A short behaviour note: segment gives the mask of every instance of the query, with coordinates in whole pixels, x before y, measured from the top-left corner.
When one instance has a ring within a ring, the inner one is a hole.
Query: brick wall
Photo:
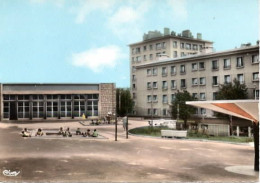
[[[100,84],[100,89],[99,87],[100,92],[100,96],[99,100],[100,104],[99,107],[100,105],[99,112],[100,110],[99,117],[101,118],[105,117],[108,113],[109,112],[113,112],[111,113],[115,114],[116,106],[116,89],[115,84],[111,83],[104,83]]]

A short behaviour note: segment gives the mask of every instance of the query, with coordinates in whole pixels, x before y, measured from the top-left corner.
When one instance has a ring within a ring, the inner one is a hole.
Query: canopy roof
[[[216,100],[212,101],[190,101],[186,102],[186,104],[191,105],[197,107],[209,109],[214,111],[245,119],[256,122],[260,121],[259,120],[259,101],[257,100]]]

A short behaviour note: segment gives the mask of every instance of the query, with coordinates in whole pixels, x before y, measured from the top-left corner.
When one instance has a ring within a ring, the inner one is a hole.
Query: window
[[[191,44],[187,43],[186,44],[186,49],[191,50]]]
[[[137,54],[141,52],[141,50],[139,46],[137,49],[136,47],[136,52]]]
[[[165,89],[163,90],[168,89],[167,81],[162,81],[162,89]]]
[[[168,99],[167,95],[163,95],[162,102],[164,103],[168,103]]]
[[[157,68],[153,68],[153,75],[157,75]]]
[[[171,94],[171,102],[174,102],[176,98],[176,95],[175,94]]]
[[[152,87],[152,83],[151,82],[147,82],[147,89],[151,89]]]
[[[132,75],[132,81],[136,81],[136,76],[134,75]]]
[[[167,109],[163,109],[163,116],[167,116]]]
[[[259,99],[259,89],[255,90],[256,89],[253,90],[254,96],[255,99]]]
[[[206,100],[206,98],[205,93],[200,93],[200,100]]]
[[[180,46],[181,49],[184,49],[184,43],[181,43]]]
[[[186,56],[184,52],[181,52],[181,57],[182,57]]]
[[[178,57],[177,51],[174,51],[173,54],[174,59],[175,58]]]
[[[151,113],[151,109],[148,109],[147,112],[148,116],[149,115],[153,114]]]
[[[153,115],[158,115],[158,110],[157,109],[153,109]]]
[[[257,55],[252,55],[252,63],[259,63],[259,56]]]
[[[18,118],[29,118],[29,110],[30,106],[29,108],[29,102],[18,102]]]
[[[133,56],[132,58],[132,63],[136,62],[135,61],[135,58]]]
[[[141,62],[141,56],[137,56],[136,59],[137,62]]]
[[[147,74],[148,76],[152,75],[152,70],[151,69],[147,69]]]
[[[253,81],[258,81],[259,79],[259,72],[255,72],[254,74],[253,72]]]
[[[61,112],[60,110],[61,117],[71,117],[72,115],[72,102],[70,101],[62,101],[60,104],[60,108]]]
[[[237,80],[238,80],[240,84],[244,84],[244,75],[242,74],[237,74]]]
[[[153,54],[150,54],[149,57],[150,60],[153,60]]]
[[[177,41],[173,41],[173,48],[177,48],[178,44],[177,46]]]
[[[136,67],[134,66],[132,66],[132,72],[135,72],[136,71]]]
[[[217,60],[213,60],[212,63],[212,70],[218,70],[218,61]]]
[[[193,50],[198,50],[198,45],[194,44],[193,45]]]
[[[218,93],[217,92],[213,92],[213,100],[214,100],[218,99],[216,98]]]
[[[156,57],[160,57],[161,55],[161,53],[159,51],[157,54],[156,52]]]
[[[206,113],[206,109],[204,108],[200,108],[200,111],[201,115],[205,115]]]
[[[135,88],[136,90],[136,85],[135,84],[132,85],[134,90]]]
[[[212,84],[213,86],[217,86],[218,84],[218,76],[213,76],[212,79]]]
[[[204,62],[200,62],[199,64],[199,68],[200,70],[204,70],[205,68],[205,63]]]
[[[198,67],[197,69],[197,63],[192,63],[192,71],[197,71]]]
[[[133,93],[133,99],[136,99],[136,93]]]
[[[237,62],[236,67],[243,67],[244,66],[243,61],[243,57],[237,57],[237,61],[236,64]]]
[[[171,80],[171,87],[172,89],[176,89],[177,88],[177,84],[175,80]]]
[[[157,102],[157,95],[153,95],[153,102]]]
[[[162,44],[162,48],[166,48],[166,43],[164,41]]]
[[[153,50],[153,45],[149,45],[149,49],[152,50]]]
[[[198,94],[196,93],[192,93],[192,95],[193,99],[197,100],[198,98]]]
[[[143,51],[146,51],[147,49],[146,45],[144,46],[143,47]]]
[[[231,67],[231,60],[229,59],[224,59],[224,69],[230,69]]]
[[[132,54],[135,54],[135,50],[136,49],[132,48]]]
[[[167,67],[162,67],[162,76],[167,76]]]
[[[147,59],[146,60],[146,55],[143,55],[143,60],[146,61]]]
[[[205,85],[206,83],[206,78],[205,77],[201,77],[200,80],[200,85]]]
[[[194,85],[198,85],[198,79],[196,78],[192,78],[192,83],[193,87]]]
[[[176,66],[171,66],[171,75],[176,75]]]
[[[152,96],[151,95],[147,95],[147,102],[152,102]]]
[[[231,83],[231,79],[230,75],[224,75],[224,84],[228,84]]]
[[[158,82],[153,82],[153,88],[156,89],[158,88],[157,83]]]
[[[184,74],[185,72],[185,65],[181,65],[180,68],[180,73]]]
[[[185,79],[181,79],[181,88],[186,88],[186,80]]]
[[[163,48],[162,47],[161,43],[157,43],[156,46],[156,50]]]
[[[202,51],[203,47],[203,45],[199,45],[199,50]]]

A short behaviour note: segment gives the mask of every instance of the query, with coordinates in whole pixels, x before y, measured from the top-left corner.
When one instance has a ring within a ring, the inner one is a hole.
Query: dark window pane
[[[4,100],[9,100],[9,95],[4,95]]]
[[[65,99],[65,95],[61,95],[60,97],[61,99]]]
[[[23,100],[23,95],[18,95],[18,100]]]
[[[29,100],[30,96],[29,98],[29,95],[25,95],[24,98],[24,100]]]

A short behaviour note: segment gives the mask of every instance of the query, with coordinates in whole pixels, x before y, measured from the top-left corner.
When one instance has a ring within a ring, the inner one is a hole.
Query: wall
[[[3,115],[3,106],[2,99],[3,101],[2,96],[2,85],[0,82],[0,121],[2,121]]]
[[[111,113],[115,114],[116,104],[116,89],[115,84],[109,84],[101,83],[99,89],[100,87],[100,94],[99,101],[100,103],[99,108],[100,114],[99,112],[99,117],[101,118],[105,117],[108,113],[109,112],[113,112]]]

